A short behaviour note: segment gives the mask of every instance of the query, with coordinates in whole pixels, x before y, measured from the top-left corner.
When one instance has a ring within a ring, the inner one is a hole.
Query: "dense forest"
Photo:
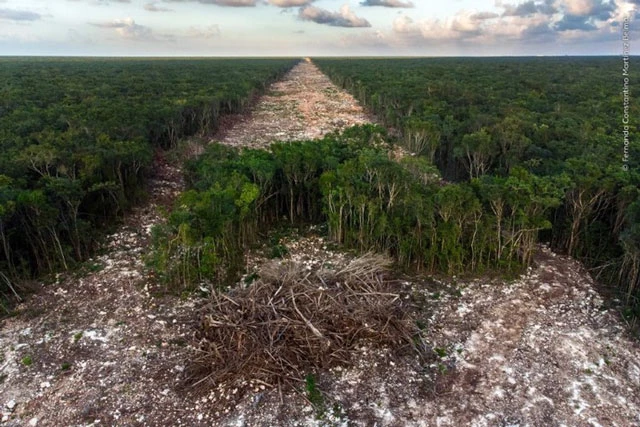
[[[177,202],[167,224],[155,229],[151,267],[163,282],[182,289],[206,282],[216,285],[234,282],[242,272],[244,252],[271,228],[281,224],[326,223],[331,239],[349,248],[386,252],[408,269],[449,274],[492,270],[513,271],[531,264],[536,245],[542,241],[583,261],[598,279],[626,297],[631,316],[640,314],[640,151],[634,126],[629,129],[628,159],[623,162],[622,83],[616,58],[490,58],[486,59],[320,59],[315,61],[335,82],[350,91],[392,131],[392,136],[378,126],[355,127],[314,142],[275,143],[269,151],[234,149],[215,144],[185,166],[190,189]],[[9,295],[13,281],[69,267],[92,253],[96,233],[144,195],[141,189],[155,150],[174,147],[182,136],[215,130],[221,115],[243,110],[254,96],[296,63],[291,60],[136,60],[4,59],[0,71],[2,97],[0,108],[0,291]],[[394,159],[388,150],[398,142],[412,154]],[[633,103],[628,115],[638,117],[638,107]]]
[[[529,184],[512,186],[513,176],[524,176],[546,188],[546,181],[559,183],[562,191],[561,204],[548,203],[543,211],[535,211],[546,224],[538,240],[549,242],[555,250],[571,254],[585,263],[596,277],[624,295],[637,316],[640,312],[640,151],[634,119],[640,116],[638,104],[632,103],[628,112],[631,122],[627,133],[629,144],[625,149],[622,64],[618,58],[589,58],[380,59],[317,59],[317,63],[338,85],[347,89],[388,126],[397,129],[406,148],[436,165],[448,182],[467,183],[472,186],[489,184],[481,212],[500,218],[516,211],[530,215],[509,200],[519,197],[522,190],[534,197],[547,197]],[[495,232],[497,244],[514,237],[500,220],[492,220],[486,226]],[[637,99],[638,90],[636,85],[630,96]]]
[[[622,86],[611,83],[617,72],[615,60],[603,58],[521,59],[491,59],[317,60],[319,65],[401,135],[397,141],[378,128],[354,128],[341,135],[329,135],[323,141],[273,145],[270,153],[248,150],[241,153],[216,145],[189,167],[192,189],[178,203],[169,223],[158,235],[155,265],[169,283],[187,286],[214,278],[216,283],[235,280],[242,265],[242,254],[253,242],[256,230],[265,230],[285,216],[291,223],[326,221],[331,239],[348,247],[385,252],[395,257],[400,266],[447,274],[517,269],[530,264],[537,244],[545,241],[558,251],[568,253],[585,262],[594,275],[628,300],[630,316],[637,315],[640,286],[640,195],[639,152],[635,129],[630,129],[629,161],[623,162]],[[415,155],[391,160],[386,143],[399,142]],[[637,107],[633,107],[630,116],[637,116]]]
[[[287,59],[209,59],[205,60],[129,59],[1,58],[0,67],[0,296],[9,297],[17,282],[40,274],[69,268],[91,254],[98,231],[110,223],[144,195],[142,184],[150,171],[154,150],[174,147],[182,136],[215,131],[221,115],[242,111],[269,83],[280,77],[298,61]]]

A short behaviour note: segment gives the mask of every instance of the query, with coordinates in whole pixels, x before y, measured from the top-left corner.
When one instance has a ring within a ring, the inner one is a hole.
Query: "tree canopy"
[[[183,136],[215,131],[221,115],[242,111],[254,96],[294,65],[296,61],[287,59],[194,60],[3,58],[0,63],[0,269],[8,280],[13,281],[70,266],[86,258],[93,249],[97,230],[106,225],[143,196],[143,181],[150,172],[154,150],[170,148]],[[8,294],[4,281],[0,281],[0,294]]]

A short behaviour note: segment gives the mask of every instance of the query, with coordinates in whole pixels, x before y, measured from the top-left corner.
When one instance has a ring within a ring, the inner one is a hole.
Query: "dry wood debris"
[[[367,254],[352,260],[346,267],[338,269],[307,269],[304,263],[272,261],[261,268],[258,281],[248,286],[214,294],[210,303],[203,308],[199,353],[190,373],[198,384],[202,383],[210,387],[222,383],[238,387],[250,381],[277,386],[287,385],[294,389],[310,374],[339,365],[346,366],[353,364],[354,349],[364,344],[376,347],[413,348],[412,340],[419,333],[393,283],[385,279],[386,270],[391,264],[390,260],[380,255]]]

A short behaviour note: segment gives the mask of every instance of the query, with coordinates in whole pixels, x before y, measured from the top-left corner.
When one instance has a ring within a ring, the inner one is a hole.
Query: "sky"
[[[622,51],[622,30],[625,18],[630,20],[631,53],[635,55],[633,41],[639,33],[640,0],[315,0],[0,0],[0,55],[106,56],[443,56],[608,55],[620,55]]]

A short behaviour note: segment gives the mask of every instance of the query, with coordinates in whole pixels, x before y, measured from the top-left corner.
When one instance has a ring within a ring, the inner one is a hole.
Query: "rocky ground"
[[[242,401],[220,421],[220,425],[262,425],[463,426],[640,426],[640,344],[628,337],[616,314],[606,309],[593,281],[580,263],[541,247],[534,266],[515,280],[493,279],[458,280],[454,278],[412,277],[398,282],[398,292],[415,303],[417,321],[424,331],[424,341],[433,357],[426,362],[416,356],[392,357],[390,352],[360,348],[358,366],[335,369],[320,375],[319,384],[325,397],[319,408],[290,403],[289,395],[282,400],[277,391],[260,391]]]
[[[235,117],[232,121],[233,125],[225,128],[214,139],[228,145],[255,148],[266,148],[274,141],[281,141],[315,139],[333,131],[360,124],[370,123],[374,120],[351,95],[337,87],[310,60],[304,60],[297,65],[280,81],[272,85],[265,95],[260,98],[250,113]]]
[[[502,280],[489,281],[480,279],[456,284],[461,293],[436,305],[430,324],[430,342],[442,350],[441,364],[452,367],[441,378],[442,395],[422,406],[420,412],[430,424],[457,426],[461,425],[606,426],[640,426],[640,347],[637,341],[629,339],[616,313],[606,309],[602,299],[595,290],[595,284],[581,264],[571,258],[557,255],[541,246],[533,268],[516,280],[509,282]]]
[[[16,426],[27,425],[64,426],[81,425],[162,425],[162,418],[184,420],[185,425],[193,425],[188,420],[197,416],[197,411],[189,411],[176,393],[193,329],[194,300],[182,301],[176,298],[156,296],[146,277],[143,258],[148,249],[151,227],[162,220],[157,208],[169,205],[182,188],[182,174],[163,159],[157,159],[156,176],[149,184],[150,202],[130,213],[118,231],[107,238],[102,253],[90,260],[78,271],[59,274],[54,282],[41,284],[41,288],[24,303],[17,307],[15,316],[2,321],[0,332],[0,359],[3,363],[0,373],[0,400],[3,424]]]
[[[157,159],[157,176],[149,184],[150,201],[131,212],[117,231],[106,239],[103,251],[77,271],[60,274],[55,280],[41,283],[36,293],[17,307],[16,315],[0,321],[0,426],[292,426],[296,425],[429,426],[640,426],[640,345],[628,336],[616,314],[605,307],[590,276],[578,262],[541,248],[530,271],[515,280],[400,277],[397,292],[413,303],[429,358],[418,358],[414,353],[392,358],[392,352],[361,347],[357,366],[336,368],[316,375],[322,396],[311,404],[301,392],[274,389],[255,383],[251,392],[243,396],[222,384],[203,390],[183,387],[183,373],[198,344],[194,340],[201,297],[160,296],[145,273],[143,257],[149,248],[150,228],[162,220],[158,208],[167,207],[183,187],[181,172],[164,159]],[[331,84],[310,62],[301,63],[256,104],[255,111],[215,138],[231,145],[263,147],[273,139],[312,138],[341,127],[370,120],[351,97]],[[321,229],[309,229],[279,239],[289,252],[282,260],[305,263],[310,269],[329,264],[337,268],[353,257],[327,242]],[[248,255],[248,274],[258,270],[268,257],[269,246]]]

